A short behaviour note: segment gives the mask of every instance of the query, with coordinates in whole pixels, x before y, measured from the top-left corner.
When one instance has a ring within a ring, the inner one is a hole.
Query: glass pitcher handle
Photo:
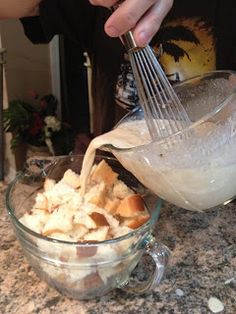
[[[171,253],[170,252],[169,248],[161,243],[157,242],[154,237],[152,237],[146,246],[146,254],[150,255],[153,260],[155,264],[155,270],[145,282],[141,283],[134,287],[130,287],[128,282],[125,287],[121,288],[127,292],[128,292],[136,294],[142,294],[151,291],[156,287],[159,285],[163,278],[168,262]]]

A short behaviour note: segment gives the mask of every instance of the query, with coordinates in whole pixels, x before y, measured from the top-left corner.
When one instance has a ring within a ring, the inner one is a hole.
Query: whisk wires
[[[141,105],[143,109],[146,121],[150,134],[153,139],[163,139],[177,132],[190,125],[190,120],[185,110],[158,61],[150,45],[145,47],[129,51],[130,60],[136,83]]]

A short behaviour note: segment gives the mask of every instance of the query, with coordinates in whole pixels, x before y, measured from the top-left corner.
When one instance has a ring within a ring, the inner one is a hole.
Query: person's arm
[[[74,42],[80,42],[80,44],[86,46],[86,49],[92,48],[95,43],[92,39],[94,32],[95,19],[97,18],[97,9],[90,4],[88,0],[41,0],[39,3],[39,12],[38,16],[33,16],[21,18],[20,20],[23,25],[25,35],[30,39],[30,41],[36,44],[41,43],[49,43],[55,35],[63,34],[67,38]],[[19,1],[30,1],[28,0],[16,0]],[[103,24],[102,18],[99,23]]]
[[[42,0],[0,0],[0,19],[19,18],[25,17],[36,16],[39,14],[39,8],[38,6],[41,1]]]
[[[99,6],[111,7],[118,3],[121,3],[119,7],[111,16],[107,21],[105,25],[105,30],[108,35],[112,37],[117,37],[132,29],[136,42],[140,46],[145,46],[152,38],[158,30],[164,18],[171,8],[174,0],[126,0],[122,1],[118,0],[89,0],[91,4]]]

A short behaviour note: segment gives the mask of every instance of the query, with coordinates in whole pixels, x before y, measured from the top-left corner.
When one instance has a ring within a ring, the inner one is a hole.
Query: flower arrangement
[[[11,142],[11,147],[13,151],[22,143],[24,143],[40,147],[47,146],[49,151],[52,155],[59,155],[68,154],[73,149],[74,145],[75,135],[70,126],[66,123],[61,122],[57,117],[56,110],[57,112],[58,101],[53,95],[49,94],[41,97],[33,91],[30,93],[33,98],[33,102],[29,103],[21,100],[13,100],[9,102],[9,107],[3,111],[4,130],[7,132],[12,132],[13,136]]]

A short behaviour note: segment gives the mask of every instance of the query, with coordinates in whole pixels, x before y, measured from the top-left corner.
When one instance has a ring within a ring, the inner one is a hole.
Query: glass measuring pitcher
[[[188,80],[175,86],[175,90],[186,110],[191,121],[191,126],[169,137],[167,142],[172,144],[168,146],[166,140],[154,141],[143,140],[143,144],[133,147],[115,147],[115,145],[105,145],[105,149],[109,149],[123,165],[127,169],[132,173],[148,188],[162,198],[180,207],[191,210],[201,211],[226,202],[235,197],[236,191],[236,95],[235,91],[236,85],[236,73],[231,71],[214,71]],[[140,132],[140,141],[146,137],[142,134],[145,123],[141,108],[127,114],[118,124],[116,128],[122,127],[126,124],[130,126],[135,125]]]

